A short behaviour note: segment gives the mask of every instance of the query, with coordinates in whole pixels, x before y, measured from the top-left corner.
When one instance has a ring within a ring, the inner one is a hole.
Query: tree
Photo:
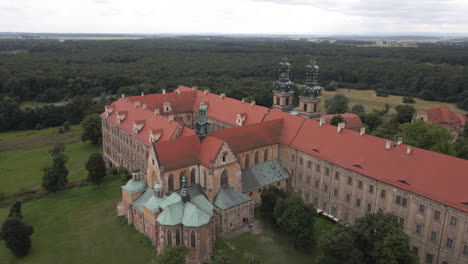
[[[369,132],[370,132],[374,131],[382,122],[380,115],[376,113],[365,113],[367,114],[363,114],[359,115],[359,116],[364,124],[368,126]]]
[[[63,127],[64,131],[68,132],[68,130],[69,132],[71,127],[70,122],[66,121],[63,123]]]
[[[275,217],[278,212],[277,223],[282,230],[289,235],[296,248],[307,251],[311,248],[314,242],[314,223],[316,215],[316,212],[313,206],[307,203],[306,205],[298,193],[295,193],[288,198],[279,200],[285,202],[278,202],[275,208]]]
[[[456,154],[457,157],[468,160],[468,138],[460,137],[459,136],[455,142],[454,146]]]
[[[332,80],[328,85],[323,88],[327,91],[336,91],[339,85],[336,81]]]
[[[416,111],[414,107],[410,105],[398,105],[396,108],[397,114],[395,118],[397,122],[401,124],[411,122],[412,119],[414,114]]]
[[[23,218],[21,210],[21,205],[22,205],[20,201],[16,201],[10,208],[8,217],[16,218],[21,219]]]
[[[117,174],[120,179],[125,182],[131,179],[132,178],[132,174],[131,173],[127,168],[123,167],[119,167],[117,170]]]
[[[15,217],[11,217],[4,222],[0,231],[0,240],[4,240],[7,246],[12,252],[15,256],[20,257],[27,255],[31,247],[31,240],[30,236],[33,234],[34,230],[32,226],[26,224],[20,219]]]
[[[401,133],[399,123],[398,123],[393,119],[388,122],[389,123],[384,123],[377,127],[372,133],[374,135],[378,137],[394,140],[397,134]]]
[[[263,216],[268,219],[274,223],[275,223],[274,209],[278,200],[278,199],[282,199],[286,197],[286,193],[282,190],[278,188],[275,186],[270,186],[265,190],[261,192],[261,201],[260,210]]]
[[[53,159],[53,165],[48,167],[44,168],[44,172],[42,186],[45,189],[49,192],[56,192],[68,182],[67,176],[69,172],[65,165],[66,161],[67,163],[68,157],[64,153],[64,145],[61,143],[59,143],[54,146],[54,148],[49,151]]]
[[[385,263],[398,264],[414,264],[418,263],[417,257],[410,251],[409,242],[409,238],[404,232],[398,222],[398,218],[394,215],[389,213],[378,213],[374,214],[367,214],[363,217],[359,218],[354,225],[339,225],[333,230],[324,234],[319,241],[319,245],[324,254],[317,262],[321,264],[338,263],[352,264],[365,263],[387,264]]]
[[[336,95],[330,98],[325,101],[325,105],[327,114],[333,114],[346,113],[348,110],[348,105],[349,101],[347,97],[342,94],[336,94]]]
[[[359,104],[354,105],[351,109],[351,112],[357,114],[361,114],[365,113],[365,109],[363,105]]]
[[[83,132],[81,137],[82,141],[87,141],[87,140],[91,141],[92,144],[97,145],[101,143],[102,139],[101,123],[101,119],[99,115],[97,114],[93,114],[86,117],[83,122]]]
[[[260,264],[260,260],[259,257],[248,253],[244,253],[243,258],[244,262],[247,264]]]
[[[21,113],[19,105],[16,101],[9,97],[3,97],[0,101],[0,131],[4,131],[12,129],[14,129],[20,121],[21,119]]]
[[[345,119],[340,115],[335,115],[337,116],[334,116],[331,120],[330,124],[336,126],[340,123],[343,122],[347,122],[343,120]]]
[[[232,262],[231,258],[228,256],[224,250],[218,250],[214,256],[213,259],[211,263],[214,264],[231,264]]]
[[[85,167],[88,171],[88,180],[93,183],[98,184],[102,182],[106,175],[106,170],[105,163],[100,153],[94,153],[92,154],[91,154],[85,166]]]
[[[465,124],[462,136],[466,138],[468,138],[468,119]]]
[[[155,262],[157,264],[184,264],[186,263],[185,258],[188,253],[188,248],[184,246],[169,246],[164,249],[161,254],[160,254],[156,257]]]
[[[410,96],[406,96],[408,97],[403,97],[402,100],[403,103],[410,103],[414,104],[415,102],[414,98]]]
[[[451,155],[456,155],[454,147],[451,143],[452,141],[452,137],[449,131],[445,128],[435,124],[427,123],[421,120],[416,120],[415,122],[407,123],[400,125],[401,132],[399,136],[402,136],[406,143],[406,144],[421,148],[428,150],[446,154]]]

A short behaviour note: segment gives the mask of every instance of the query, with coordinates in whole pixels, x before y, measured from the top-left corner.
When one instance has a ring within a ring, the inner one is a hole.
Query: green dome
[[[144,181],[140,180],[134,180],[132,179],[128,181],[126,185],[122,187],[125,190],[129,193],[132,194],[140,192],[143,192],[146,188],[146,184]]]
[[[154,190],[159,190],[163,189],[163,185],[161,184],[157,184],[154,186]]]
[[[154,213],[156,213],[160,211],[160,204],[162,200],[163,199],[155,196],[153,196],[146,202],[145,207]]]

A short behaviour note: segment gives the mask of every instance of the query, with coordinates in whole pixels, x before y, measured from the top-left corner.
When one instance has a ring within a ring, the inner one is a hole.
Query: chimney
[[[128,97],[126,97],[124,98],[127,103],[128,101]]]
[[[399,146],[400,145],[403,143],[403,137],[398,137],[397,145]]]
[[[141,96],[144,97],[144,92],[141,92]]]
[[[222,99],[225,97],[225,93],[221,93],[220,96],[221,100]]]
[[[392,142],[392,140],[386,140],[386,146],[385,147],[387,150],[391,148]]]
[[[162,89],[163,96],[164,95],[166,95],[166,89]]]
[[[125,94],[121,94],[121,98],[125,99]]]
[[[134,180],[138,180],[139,170],[138,168],[135,168],[131,170],[132,178]]]
[[[366,130],[366,128],[365,127],[361,127],[360,130],[360,136],[363,136],[365,134]]]
[[[146,103],[145,105],[144,103],[142,106],[143,109],[146,109],[147,107]]]
[[[197,90],[198,89],[197,86],[192,86],[192,90]]]
[[[337,129],[337,133],[340,133],[345,127],[346,122],[345,124],[345,122],[341,122],[339,123],[338,124]]]
[[[155,108],[154,111],[154,115],[159,115],[160,113],[159,108]]]
[[[256,101],[255,103],[255,100],[252,100],[250,104],[251,106],[251,107],[255,105]]]
[[[407,146],[406,149],[406,154],[409,155],[412,151],[412,146]]]
[[[140,101],[134,101],[134,106],[135,108],[139,106],[140,106]]]
[[[242,98],[241,103],[243,104],[245,102],[245,98]]]
[[[204,90],[204,94],[205,96],[208,92],[209,94],[209,90],[207,89]]]
[[[325,118],[324,117],[320,117],[319,121],[319,125],[320,127],[324,125],[322,124],[325,124]]]
[[[178,89],[176,89],[177,94],[180,95],[181,93],[182,92]]]

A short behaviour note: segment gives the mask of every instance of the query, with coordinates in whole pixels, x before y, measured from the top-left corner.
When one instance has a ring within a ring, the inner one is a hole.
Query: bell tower
[[[197,120],[195,123],[195,131],[196,133],[199,137],[201,141],[208,135],[209,135],[211,131],[210,123],[206,115],[206,106],[202,101],[199,107],[199,111]]]
[[[314,59],[310,64],[306,66],[306,81],[305,85],[301,87],[302,94],[299,100],[299,115],[308,118],[315,118],[320,117],[321,113],[320,109],[320,105],[322,97],[322,88],[318,84],[318,78],[319,68]]]
[[[279,74],[277,81],[274,82],[273,99],[273,108],[282,111],[288,111],[294,108],[293,101],[293,96],[294,92],[293,92],[292,88],[294,84],[290,79],[290,63],[288,63],[287,58],[283,57],[282,61],[279,64],[278,72]]]

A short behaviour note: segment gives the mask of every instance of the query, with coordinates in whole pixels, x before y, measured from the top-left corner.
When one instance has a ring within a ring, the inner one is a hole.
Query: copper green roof
[[[215,197],[214,201],[214,205],[220,209],[225,210],[236,206],[250,201],[251,199],[235,189],[231,186],[226,184],[222,186],[221,187]]]
[[[157,184],[154,186],[154,190],[158,190],[163,189],[163,185],[161,184]]]
[[[162,203],[162,198],[158,197],[157,197],[153,195],[152,197],[148,199],[149,200],[145,203],[145,207],[149,210],[154,213],[156,213],[160,211],[161,201]]]
[[[151,197],[154,197],[154,193],[153,189],[149,188],[147,188],[145,192],[133,201],[132,202],[133,207],[137,209],[139,212],[143,213],[143,207]]]
[[[190,202],[186,202],[185,205],[182,221],[182,224],[185,226],[194,227],[198,227],[203,225],[208,224],[211,218],[211,215],[202,210]]]
[[[260,188],[290,177],[290,175],[284,164],[281,160],[276,158],[276,159],[271,160],[242,170],[242,191],[243,193]]]
[[[144,181],[140,180],[138,180],[130,179],[127,183],[126,185],[122,186],[122,188],[131,194],[135,194],[136,193],[145,191],[146,187],[146,183]]]

